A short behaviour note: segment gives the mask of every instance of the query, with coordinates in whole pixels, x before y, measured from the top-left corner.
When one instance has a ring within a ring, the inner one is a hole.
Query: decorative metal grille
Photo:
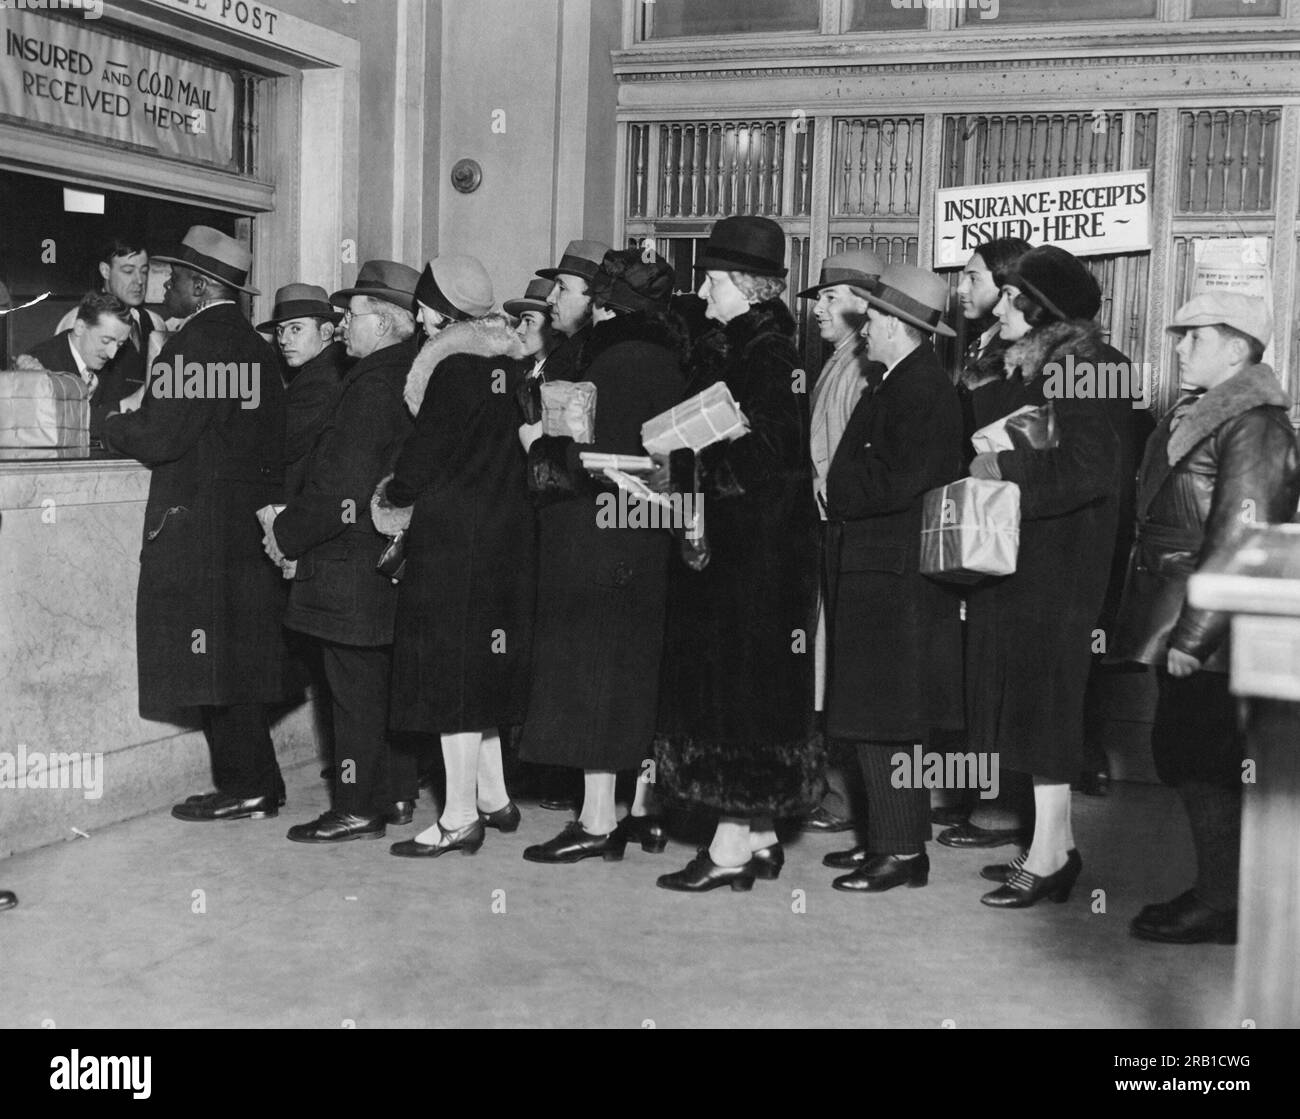
[[[1180,170],[1178,209],[1179,213],[1226,213],[1261,212],[1272,211],[1280,109],[1193,110],[1180,112]]]
[[[833,156],[834,177],[832,213],[838,217],[873,216],[916,216],[920,213],[921,171],[924,117],[873,117],[836,120]]]
[[[899,263],[918,264],[919,237],[908,235],[882,235],[832,235],[830,254],[861,249],[871,250],[886,264]]]
[[[671,122],[632,125],[629,131],[628,215],[634,217],[685,218],[716,218],[744,213],[771,216],[805,216],[810,211],[813,126],[801,118],[744,122]]]
[[[1116,112],[1098,110],[1091,112],[957,115],[944,118],[942,186],[949,187],[1061,177],[1151,167],[1155,157],[1156,111]],[[1132,130],[1132,154],[1127,166],[1122,162],[1126,135]]]

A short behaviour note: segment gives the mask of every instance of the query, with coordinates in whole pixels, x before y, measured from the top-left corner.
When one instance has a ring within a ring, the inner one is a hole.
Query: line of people
[[[175,806],[178,819],[204,821],[275,816],[284,799],[266,712],[302,685],[286,632],[305,637],[329,686],[334,722],[332,809],[288,834],[310,844],[380,837],[411,818],[418,785],[411,736],[439,738],[447,786],[438,821],[391,853],[425,858],[479,849],[488,830],[515,831],[521,818],[506,786],[501,737],[516,727],[521,759],[583,772],[578,818],[523,857],[542,864],[622,858],[628,842],[662,852],[667,808],[707,810],[716,822],[711,842],[658,885],[675,891],[745,890],[782,872],[776,821],[817,811],[835,746],[856,756],[867,798],[858,845],[825,857],[838,890],[873,894],[929,880],[930,791],[895,779],[898,752],[951,741],[1000,760],[1007,822],[966,820],[939,838],[956,847],[1029,840],[1019,856],[985,868],[985,905],[1014,909],[1069,896],[1083,865],[1071,831],[1069,785],[1084,763],[1084,700],[1134,448],[1128,399],[1047,397],[1051,363],[1122,361],[1094,323],[1102,293],[1086,266],[1063,249],[996,241],[980,248],[962,275],[962,308],[978,329],[956,385],[931,343],[947,336],[948,284],[938,275],[860,250],[829,256],[805,298],[833,352],[817,379],[801,369],[785,295],[786,236],[767,218],[735,216],[716,223],[696,259],[704,321],[688,329],[670,265],[653,251],[578,241],[499,313],[489,276],[474,257],[444,254],[423,269],[371,260],[346,290],[282,287],[270,322],[295,379],[264,389],[254,412],[227,401],[151,399],[102,423],[109,444],[153,466],[138,601],[141,711],[200,706],[217,789]],[[1143,911],[1134,933],[1170,941],[1229,939],[1236,918],[1230,759],[1241,753],[1219,668],[1226,621],[1192,613],[1181,600],[1187,573],[1237,529],[1220,505],[1229,489],[1264,521],[1290,519],[1300,492],[1300,461],[1277,379],[1259,360],[1272,328],[1261,301],[1212,293],[1181,308],[1172,325],[1190,394],[1160,424],[1142,469],[1130,590],[1111,651],[1158,667],[1157,762],[1183,793],[1197,839],[1199,884],[1180,900]],[[583,451],[641,456],[641,424],[714,384],[726,384],[745,418],[745,433],[699,450],[652,455],[651,490],[704,496],[704,535],[602,524],[598,503],[610,483],[582,466]],[[960,589],[920,573],[923,494],[966,475],[1017,483],[1023,516],[1016,574]],[[196,226],[172,264],[167,311],[184,321],[159,359],[275,361],[269,346],[238,313],[233,293],[247,288],[248,251],[219,233]],[[590,381],[597,401],[591,442],[545,432],[537,403],[542,382]],[[971,456],[971,431],[1018,410],[1051,406],[1053,441]],[[617,818],[617,774],[638,774],[629,813]],[[282,505],[259,545],[257,510]],[[390,578],[395,548],[405,550],[400,581]]]

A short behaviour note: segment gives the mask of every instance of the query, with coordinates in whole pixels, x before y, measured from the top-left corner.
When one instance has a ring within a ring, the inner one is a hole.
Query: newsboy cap
[[[1181,332],[1200,326],[1225,325],[1252,337],[1265,347],[1269,344],[1273,330],[1272,316],[1266,302],[1261,298],[1231,291],[1215,290],[1198,295],[1179,308],[1172,323],[1167,329],[1171,332]]]

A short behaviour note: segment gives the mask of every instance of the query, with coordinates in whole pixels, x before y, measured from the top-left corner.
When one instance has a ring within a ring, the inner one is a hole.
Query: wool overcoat
[[[810,809],[820,795],[822,759],[813,721],[813,653],[819,552],[819,521],[813,499],[809,437],[808,394],[795,375],[800,363],[793,339],[794,321],[781,301],[762,303],[700,338],[693,349],[686,392],[691,396],[718,382],[726,384],[748,420],[750,431],[736,441],[716,443],[699,454],[675,452],[671,466],[680,490],[701,495],[710,558],[702,571],[691,570],[676,549],[670,563],[667,619],[656,746],[657,789],[666,799],[703,805],[730,816],[792,816]]]
[[[536,629],[531,693],[519,749],[524,760],[595,770],[633,769],[652,754],[662,648],[670,536],[666,529],[610,525],[609,514],[618,512],[617,490],[592,482],[578,460],[581,450],[633,455],[642,454],[641,424],[680,402],[683,390],[681,363],[685,333],[675,316],[653,311],[622,315],[594,325],[572,377],[597,385],[594,444],[580,446],[567,437],[541,436],[529,452],[530,487],[546,505],[541,509]]]
[[[302,493],[291,499],[274,523],[275,537],[284,554],[297,562],[285,624],[290,629],[337,644],[370,647],[392,643],[398,592],[391,580],[375,569],[388,540],[372,526],[369,500],[378,482],[388,473],[413,425],[403,399],[404,384],[418,347],[410,340],[384,347],[357,361],[343,380],[332,409],[303,467]]]
[[[920,537],[924,493],[959,477],[962,466],[962,414],[956,390],[927,340],[902,359],[875,390],[869,386],[852,413],[833,459],[827,479],[828,674],[826,704],[826,731],[835,738],[861,741],[920,742],[934,729],[958,729],[962,724],[960,600],[951,588],[920,573]]]
[[[257,509],[282,500],[285,427],[285,406],[278,357],[232,302],[200,310],[166,343],[155,364],[211,367],[233,363],[255,379],[258,391],[256,406],[245,408],[234,393],[223,398],[193,383],[194,396],[173,398],[171,380],[155,385],[136,412],[106,416],[102,432],[109,447],[143,462],[152,472],[144,524],[137,601],[137,651],[141,715],[160,719],[182,707],[275,701],[289,698],[295,689],[282,626],[288,586],[264,554]]]

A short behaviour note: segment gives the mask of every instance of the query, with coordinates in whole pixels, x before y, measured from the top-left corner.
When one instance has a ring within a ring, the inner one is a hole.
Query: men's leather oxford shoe
[[[697,855],[683,870],[661,876],[657,880],[657,885],[661,888],[678,892],[705,892],[728,884],[733,892],[751,891],[756,877],[753,861],[739,866],[723,867],[714,863],[707,848],[703,847],[697,851]]]
[[[530,846],[523,851],[523,858],[528,861],[543,863],[573,863],[589,857],[601,856],[605,861],[620,861],[623,857],[627,839],[626,834],[618,829],[604,835],[589,834],[578,821],[571,821],[558,836],[542,844]]]
[[[286,835],[289,840],[302,843],[329,843],[368,839],[379,839],[385,837],[385,818],[380,815],[369,816],[344,814],[329,810],[313,821],[291,827]]]
[[[173,817],[188,822],[210,822],[220,820],[257,819],[276,817],[278,813],[277,796],[271,795],[248,798],[240,798],[217,792],[188,799],[172,808]]]
[[[1130,929],[1133,936],[1144,940],[1173,944],[1189,944],[1206,943],[1232,945],[1237,941],[1237,912],[1211,909],[1200,901],[1193,889],[1170,901],[1146,906],[1132,921]]]
[[[959,826],[968,820],[970,812],[969,808],[962,806],[943,806],[931,808],[931,824],[944,827]]]
[[[911,888],[923,887],[927,884],[930,865],[928,855],[922,854],[908,860],[892,855],[872,855],[860,866],[851,873],[835,880],[832,884],[834,889],[852,892],[881,892],[905,884]]]
[[[540,800],[539,805],[542,809],[550,811],[572,811],[578,808],[578,802],[576,798],[562,795],[548,796]]]
[[[854,826],[852,821],[838,817],[828,812],[822,807],[818,806],[799,825],[801,832],[816,834],[838,833],[851,830]]]
[[[8,910],[16,907],[18,903],[18,898],[13,892],[6,890],[0,890],[0,911]]]
[[[520,825],[522,819],[520,810],[513,801],[508,801],[505,806],[497,810],[486,813],[479,811],[479,818],[485,827],[495,828],[503,833],[514,833]]]
[[[414,816],[415,800],[400,800],[393,803],[386,812],[384,818],[386,823],[396,826],[403,826],[411,824]]]
[[[835,869],[853,870],[862,865],[868,859],[868,853],[865,846],[857,846],[849,850],[829,853],[822,858],[823,865]]]
[[[1024,846],[1029,843],[1030,837],[1026,832],[1020,829],[985,829],[967,820],[966,822],[941,832],[937,838],[939,843],[945,846],[961,849],[986,848],[1012,844]]]
[[[485,829],[481,819],[475,819],[463,827],[448,832],[438,823],[439,837],[436,843],[428,844],[412,839],[399,842],[390,846],[390,853],[395,856],[410,858],[434,858],[453,850],[459,850],[466,855],[474,855],[484,843]]]

